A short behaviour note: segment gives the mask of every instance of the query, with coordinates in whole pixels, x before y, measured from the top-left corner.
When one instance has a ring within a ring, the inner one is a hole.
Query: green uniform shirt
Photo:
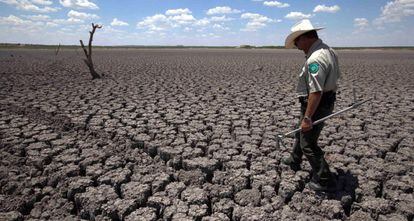
[[[338,60],[336,52],[331,48],[322,42],[319,38],[310,48],[306,57],[307,59],[305,63],[299,76],[299,81],[297,86],[297,90],[298,96],[306,96],[310,93],[322,91],[323,92],[332,91],[336,92],[338,88],[337,82],[340,76]]]

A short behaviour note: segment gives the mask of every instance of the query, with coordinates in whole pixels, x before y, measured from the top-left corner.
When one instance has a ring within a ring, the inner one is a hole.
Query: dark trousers
[[[300,163],[304,154],[309,162],[312,168],[313,173],[312,176],[312,180],[318,182],[322,184],[327,184],[331,181],[333,177],[329,169],[329,167],[324,157],[324,153],[318,145],[317,142],[321,132],[324,126],[324,122],[314,126],[310,131],[304,132],[296,133],[295,138],[295,142],[293,148],[292,156],[295,161],[296,162]],[[331,114],[334,108],[335,94],[334,97],[323,97],[319,105],[312,118],[313,122],[319,119]],[[307,103],[306,101],[301,101],[301,116],[299,122],[299,127],[306,111]]]

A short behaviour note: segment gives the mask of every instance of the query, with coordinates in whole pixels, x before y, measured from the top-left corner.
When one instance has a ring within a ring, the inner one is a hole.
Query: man
[[[283,163],[287,164],[295,171],[299,170],[303,154],[306,156],[312,168],[312,178],[309,184],[310,188],[317,191],[326,191],[333,190],[336,185],[335,179],[333,175],[330,171],[327,163],[324,158],[324,153],[318,145],[317,142],[323,127],[323,123],[313,126],[313,122],[332,113],[336,97],[337,85],[337,81],[340,75],[337,55],[331,48],[322,42],[318,37],[317,31],[324,28],[314,28],[310,21],[306,19],[294,25],[291,30],[292,31],[286,39],[285,44],[285,48],[294,48],[295,46],[306,54],[306,61],[299,76],[299,81],[297,87],[297,91],[301,107],[301,115],[299,124],[302,130],[295,135],[295,142],[291,155],[287,158],[283,159]]]

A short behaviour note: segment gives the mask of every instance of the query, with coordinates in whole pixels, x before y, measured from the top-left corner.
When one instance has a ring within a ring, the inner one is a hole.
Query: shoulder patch
[[[313,74],[318,72],[319,68],[319,64],[315,62],[310,64],[309,65],[309,72]]]

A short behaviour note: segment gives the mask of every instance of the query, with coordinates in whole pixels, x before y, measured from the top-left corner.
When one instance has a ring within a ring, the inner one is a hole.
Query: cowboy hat
[[[310,21],[307,19],[305,19],[297,23],[291,28],[291,32],[287,37],[285,41],[285,48],[293,48],[295,47],[294,42],[296,38],[305,33],[313,30],[317,31],[325,28],[322,27],[314,28]]]

